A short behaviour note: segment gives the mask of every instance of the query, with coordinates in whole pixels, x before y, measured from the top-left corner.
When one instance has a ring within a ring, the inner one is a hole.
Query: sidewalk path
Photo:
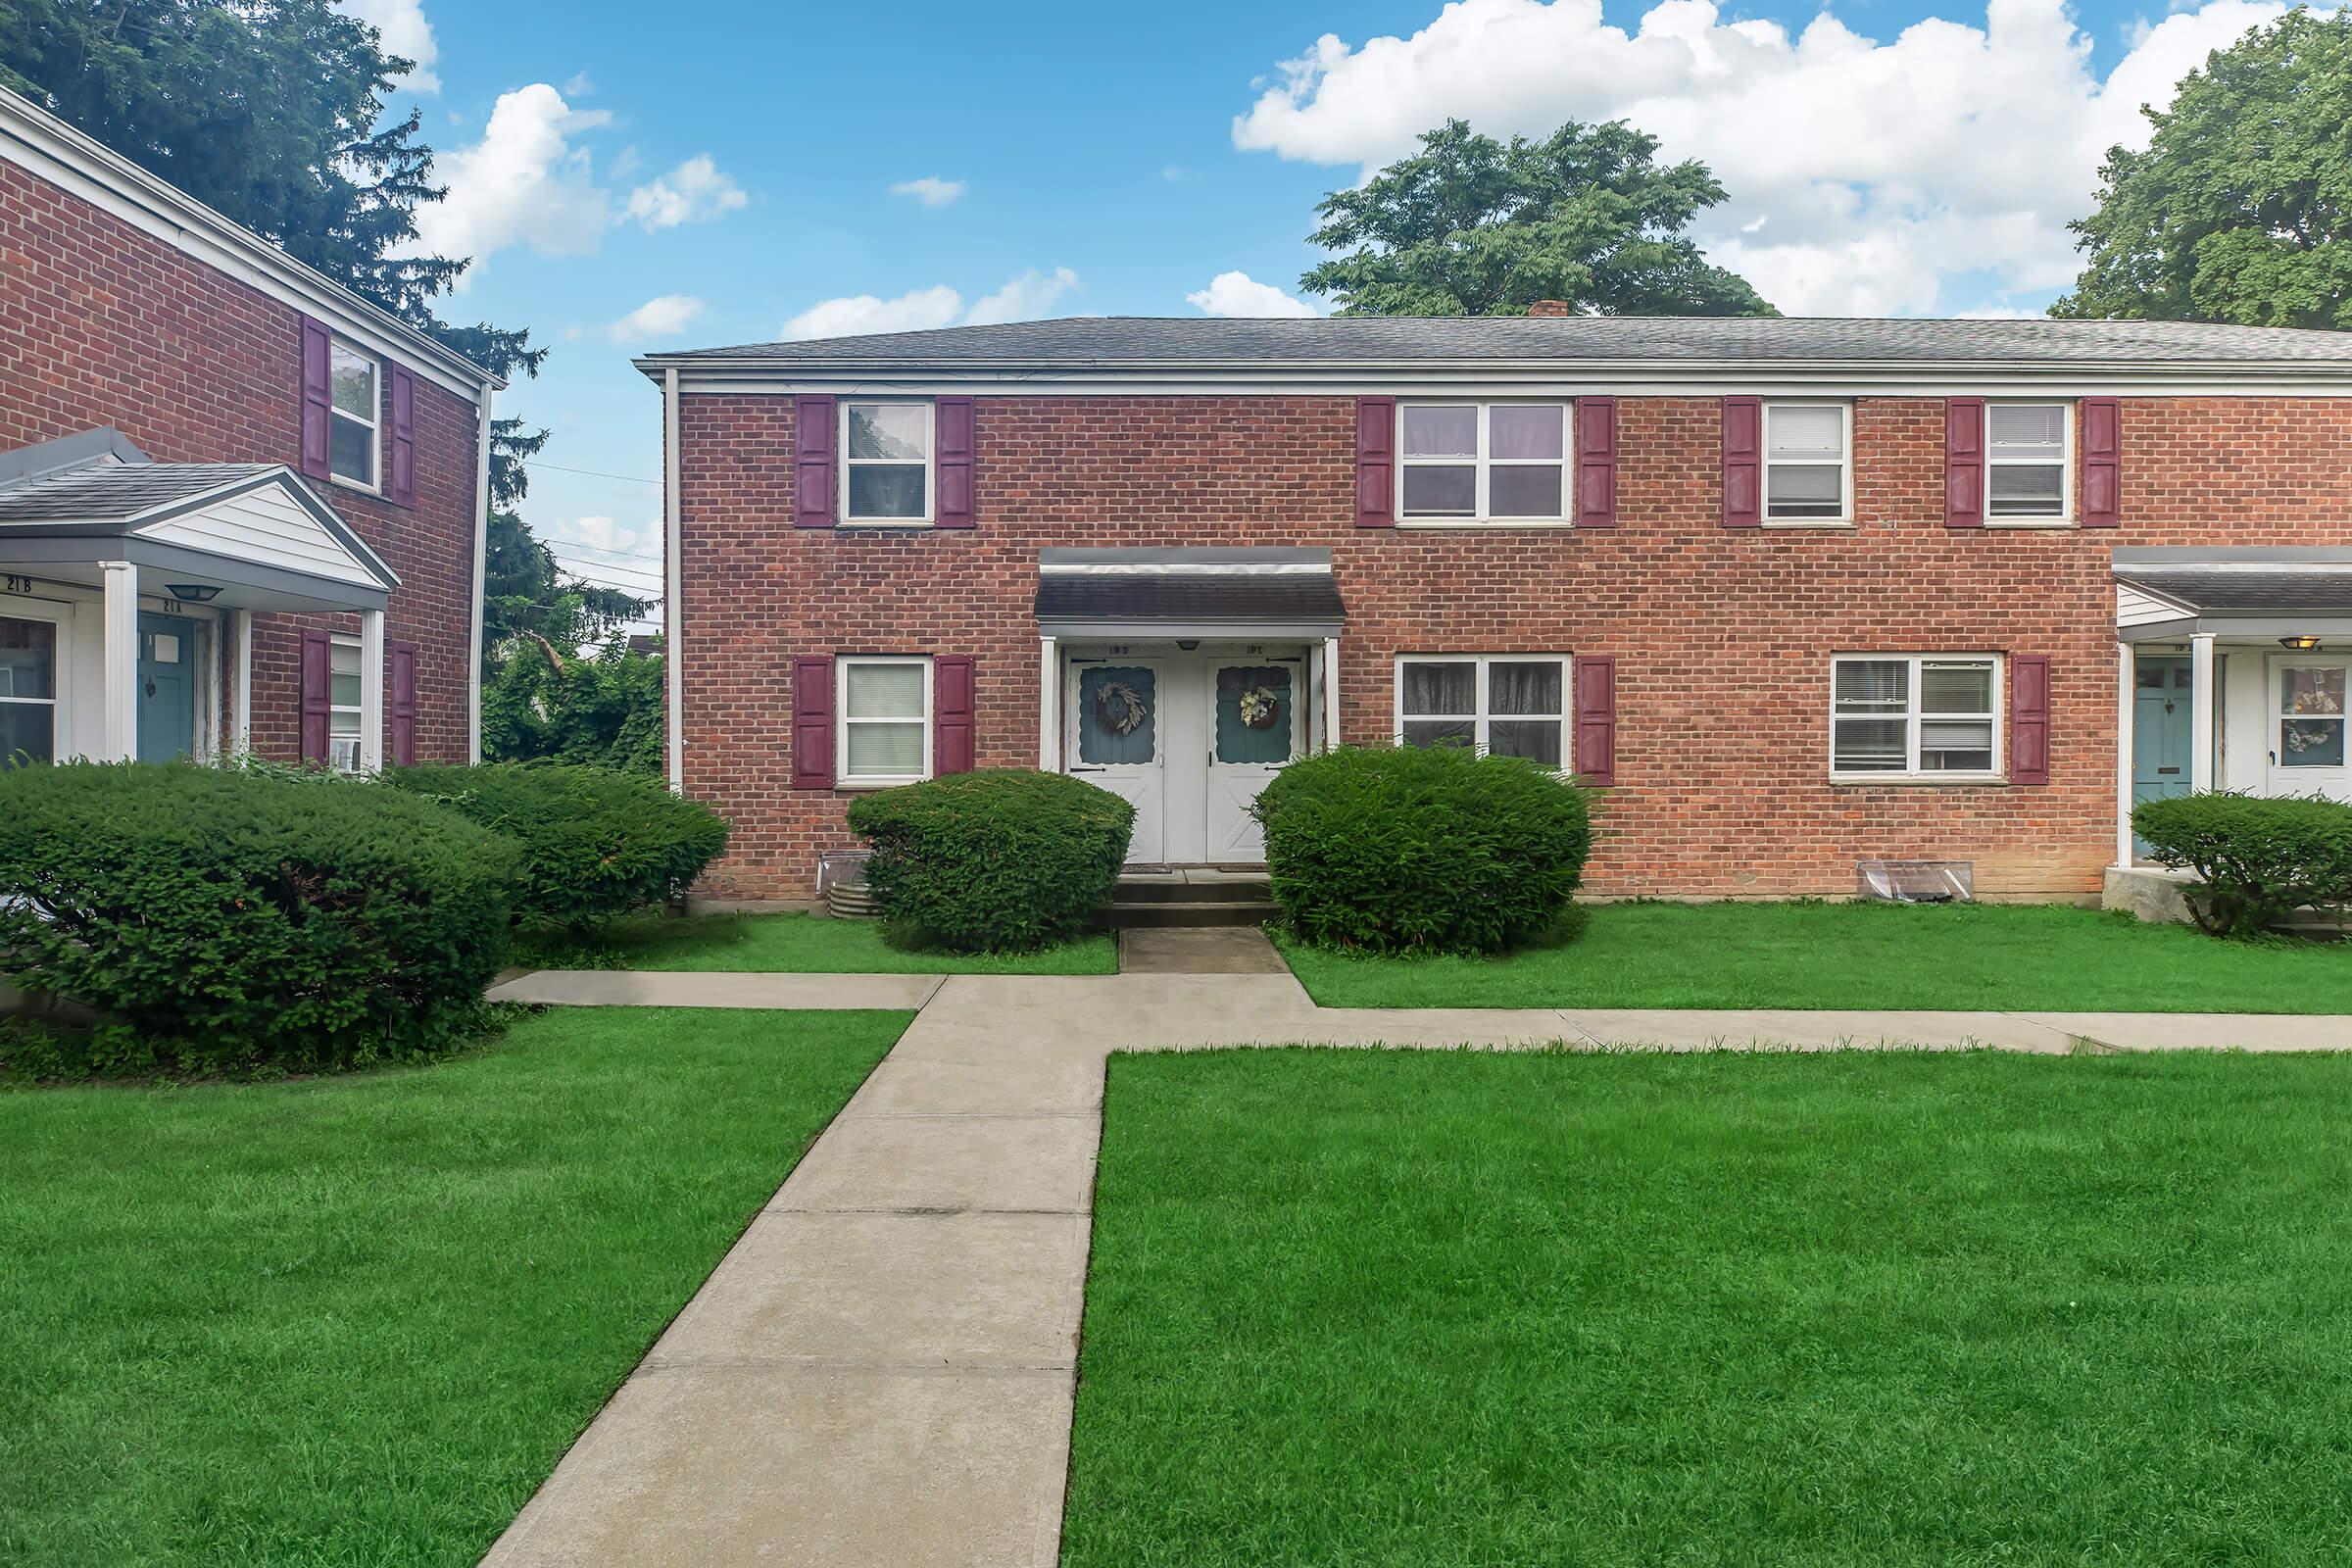
[[[2260,1015],[1317,1008],[1288,972],[1046,977],[540,973],[499,987],[501,999],[605,1004],[922,1008],[916,1019],[484,1560],[492,1568],[569,1564],[813,1565],[885,1568],[1050,1566],[1057,1556],[1105,1059],[1112,1051],[1265,1044],[1830,1049],[1896,1044],[2041,1052],[2235,1047],[2253,1050],[2352,1049],[2352,1019]]]

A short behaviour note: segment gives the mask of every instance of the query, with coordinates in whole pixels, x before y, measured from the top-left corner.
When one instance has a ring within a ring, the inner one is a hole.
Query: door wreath
[[[1119,681],[1105,681],[1097,691],[1094,704],[1096,720],[1108,732],[1123,737],[1134,731],[1148,717],[1148,706],[1145,699],[1131,687]]]
[[[1238,699],[1239,713],[1245,725],[1253,730],[1272,729],[1280,712],[1280,694],[1268,686],[1260,685],[1246,689]]]

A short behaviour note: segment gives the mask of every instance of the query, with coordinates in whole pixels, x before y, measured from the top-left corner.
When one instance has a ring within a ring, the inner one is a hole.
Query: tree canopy
[[[2296,10],[2208,57],[2205,67],[2183,78],[2168,111],[2145,110],[2153,134],[2144,152],[2113,147],[2103,166],[2097,210],[2073,225],[2087,260],[2073,291],[2050,307],[2052,316],[2197,320],[2272,326],[2352,328],[2352,15]]]
[[[1592,125],[1571,122],[1539,142],[1515,136],[1506,145],[1453,119],[1421,136],[1421,151],[1385,168],[1362,185],[1326,196],[1312,242],[1338,254],[1301,276],[1304,290],[1336,299],[1342,316],[1521,315],[1539,301],[1563,301],[1583,313],[1606,315],[1768,316],[1778,314],[1743,278],[1709,263],[1685,231],[1698,213],[1725,200],[1727,192],[1704,166],[1692,160],[1661,168],[1655,160],[1658,140],[1619,121]]]

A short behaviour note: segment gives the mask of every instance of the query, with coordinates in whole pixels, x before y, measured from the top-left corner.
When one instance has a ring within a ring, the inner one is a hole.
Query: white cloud
[[[445,199],[416,210],[418,252],[477,259],[523,242],[543,256],[594,253],[610,219],[608,196],[593,180],[589,151],[571,144],[569,137],[609,122],[605,111],[572,111],[554,86],[540,82],[500,95],[479,141],[441,158],[436,172],[449,187]]]
[[[595,89],[593,80],[589,72],[583,70],[575,74],[564,81],[562,89],[567,98],[580,98],[592,95]]]
[[[926,207],[936,208],[952,204],[963,195],[967,187],[965,181],[945,179],[937,176],[925,176],[890,184],[889,194],[913,198]]]
[[[1785,312],[1863,315],[1948,310],[1983,303],[1982,277],[2007,292],[2045,293],[2069,284],[2079,268],[2067,221],[2089,212],[2105,148],[2145,142],[2141,103],[2169,103],[2175,84],[2206,55],[2285,9],[2272,0],[2207,0],[2132,32],[2130,51],[2102,80],[2092,73],[2088,44],[2058,0],[1990,0],[1983,27],[1930,17],[1881,44],[1824,11],[1793,35],[1777,22],[1726,21],[1710,0],[1656,0],[1632,32],[1602,24],[1598,0],[1455,0],[1418,33],[1350,45],[1327,33],[1233,122],[1235,144],[1307,162],[1376,167],[1411,149],[1417,133],[1454,115],[1493,134],[1545,134],[1565,121],[1624,118],[1661,137],[1665,158],[1699,157],[1732,193],[1696,226],[1712,260],[1740,271]]]
[[[960,291],[944,284],[916,290],[886,300],[870,294],[827,299],[790,318],[779,331],[779,338],[794,340],[927,329],[958,324],[990,324],[1046,318],[1062,296],[1080,286],[1078,275],[1065,266],[1048,273],[1035,269],[1025,270],[966,308]]]
[[[671,172],[632,190],[626,203],[626,216],[649,231],[715,218],[748,205],[749,198],[732,177],[719,170],[709,153],[687,159]]]
[[[705,302],[697,297],[674,294],[655,297],[611,324],[605,331],[616,343],[629,344],[672,336],[681,332],[705,311]]]
[[[645,553],[652,550],[658,537],[658,524],[650,521],[634,527],[621,524],[610,515],[586,515],[572,520],[567,524],[560,522],[549,536],[550,543],[559,548],[568,545],[611,553]]]
[[[966,324],[990,324],[1041,318],[1049,315],[1061,296],[1079,285],[1077,273],[1064,266],[1048,274],[1032,269],[1005,282],[1002,287],[974,303],[965,318]]]
[[[384,53],[413,61],[413,69],[404,82],[409,89],[421,93],[438,93],[441,84],[433,68],[437,64],[438,46],[429,23],[423,15],[420,0],[338,0],[344,12],[376,27]]]
[[[1319,314],[1313,306],[1290,295],[1275,285],[1259,282],[1239,270],[1218,273],[1206,288],[1186,294],[1188,303],[1209,316],[1232,318],[1310,318]]]

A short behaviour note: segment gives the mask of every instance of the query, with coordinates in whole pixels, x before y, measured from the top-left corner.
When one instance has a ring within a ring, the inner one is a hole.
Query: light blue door
[[[2185,657],[2140,655],[2134,661],[2133,803],[2184,795],[2190,790],[2191,681],[2190,661]],[[2134,855],[2147,856],[2149,846],[2134,838]]]
[[[188,619],[143,612],[139,617],[139,656],[137,673],[137,754],[141,761],[167,761],[192,754],[195,748],[195,624]]]

